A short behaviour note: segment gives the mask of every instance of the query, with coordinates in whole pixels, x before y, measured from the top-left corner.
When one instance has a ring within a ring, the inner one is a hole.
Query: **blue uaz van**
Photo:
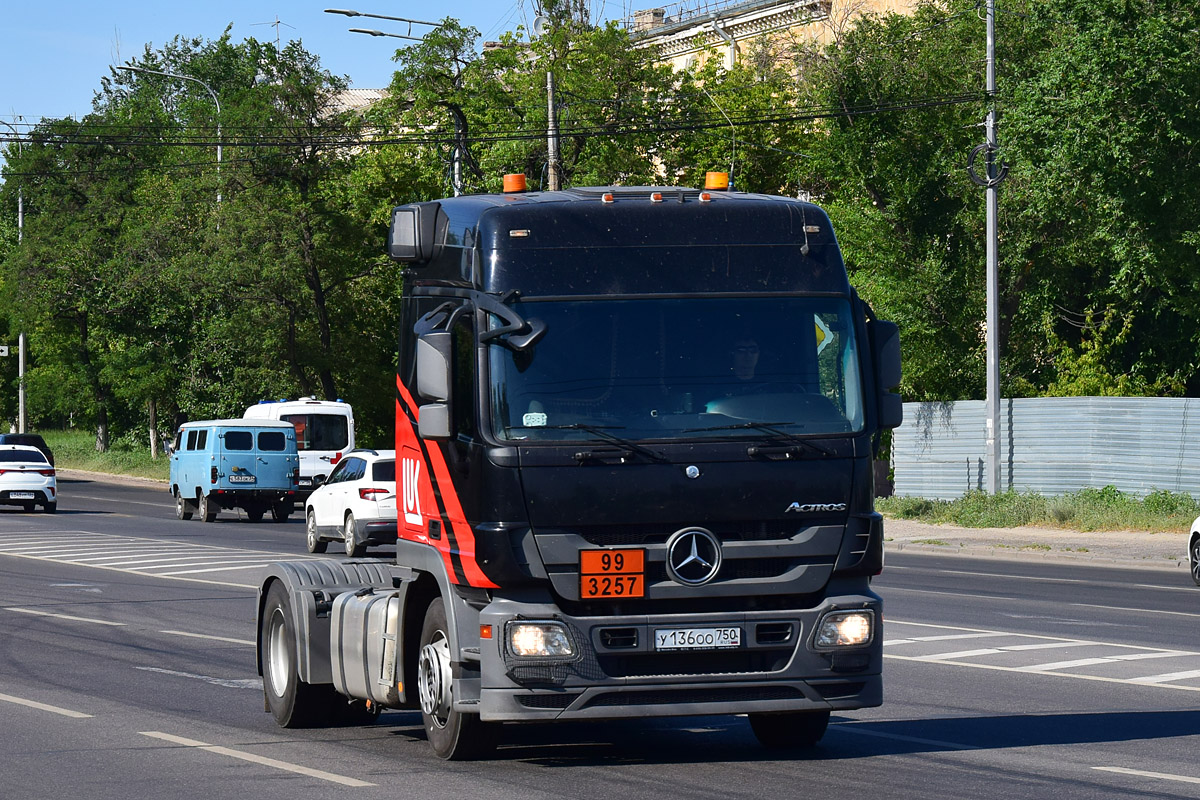
[[[221,509],[242,508],[250,522],[259,522],[268,510],[276,522],[284,522],[291,513],[295,500],[299,475],[299,462],[295,427],[286,421],[227,419],[184,423],[178,430],[171,448],[170,490],[176,502],[177,517],[182,520],[191,519],[195,513],[205,522],[213,522]]]

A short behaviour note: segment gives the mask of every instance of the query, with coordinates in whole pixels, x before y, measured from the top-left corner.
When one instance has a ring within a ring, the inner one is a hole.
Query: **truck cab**
[[[267,420],[222,419],[190,422],[180,426],[171,445],[169,487],[176,504],[177,519],[185,520],[197,515],[205,522],[214,522],[221,509],[241,508],[251,522],[259,522],[269,510],[275,522],[287,521],[295,501],[299,466],[295,430],[289,423]]]
[[[334,691],[379,707],[420,707],[434,752],[445,758],[472,757],[495,741],[500,723],[700,714],[747,714],[755,734],[767,745],[806,745],[820,739],[831,713],[882,703],[882,601],[869,584],[883,566],[883,519],[873,509],[873,460],[880,432],[901,422],[899,341],[896,325],[879,320],[851,287],[828,216],[816,205],[789,198],[670,187],[595,187],[543,193],[470,196],[398,207],[393,213],[389,255],[408,265],[401,304],[396,420],[398,542],[396,564],[386,571],[349,564],[316,584],[302,571],[279,564],[260,591],[260,660],[269,705],[283,725],[303,710],[288,700],[281,674]],[[308,632],[291,660],[271,657],[289,625]],[[329,603],[327,621],[308,600],[316,590]]]

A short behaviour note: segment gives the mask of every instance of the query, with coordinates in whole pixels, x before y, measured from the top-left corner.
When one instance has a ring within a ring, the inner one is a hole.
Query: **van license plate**
[[[659,651],[682,650],[700,650],[729,649],[741,647],[741,629],[737,627],[711,627],[709,628],[691,628],[655,629],[655,649]]]
[[[256,482],[256,477],[253,475],[247,475],[235,474],[229,476],[229,483],[244,483],[248,484]]]

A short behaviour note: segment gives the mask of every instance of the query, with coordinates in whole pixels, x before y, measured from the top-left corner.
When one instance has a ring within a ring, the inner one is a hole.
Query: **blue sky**
[[[157,49],[178,34],[216,39],[231,22],[235,42],[249,37],[273,41],[278,29],[280,40],[299,39],[333,74],[348,75],[355,88],[381,88],[389,83],[393,65],[391,57],[404,40],[350,33],[346,29],[356,27],[408,34],[405,23],[324,13],[324,8],[342,8],[377,14],[437,22],[449,15],[477,28],[485,41],[523,24],[527,27],[535,15],[536,0],[446,0],[437,3],[408,0],[281,0],[271,3],[254,0],[177,0],[163,3],[140,0],[58,0],[44,7],[31,0],[10,0],[0,18],[0,121],[34,123],[45,117],[82,116],[90,112],[92,99],[108,69],[141,54],[147,42]],[[591,1],[593,19],[622,18],[627,0]],[[416,25],[412,29],[417,36],[430,28]],[[0,135],[9,131],[0,125]]]

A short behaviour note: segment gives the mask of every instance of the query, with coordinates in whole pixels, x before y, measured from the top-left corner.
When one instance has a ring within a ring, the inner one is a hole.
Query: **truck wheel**
[[[198,501],[198,512],[202,521],[208,523],[215,521],[220,510],[218,505],[210,500],[208,495],[201,494]]]
[[[346,516],[343,531],[345,551],[347,556],[351,558],[357,558],[361,557],[365,554],[367,547],[365,543],[361,544],[356,542],[356,521],[352,513],[348,512]]]
[[[477,714],[464,713],[454,709],[454,704],[450,644],[447,621],[443,600],[439,597],[432,601],[426,613],[420,639],[418,675],[418,687],[423,721],[428,740],[437,756],[447,760],[468,760],[480,757],[494,749],[496,742],[496,725],[482,722]]]
[[[310,509],[307,514],[306,531],[306,544],[308,552],[314,554],[324,553],[327,548],[327,543],[320,538],[317,528],[315,517],[315,513]]]
[[[193,516],[193,511],[192,504],[176,491],[175,498],[177,520],[190,520]]]
[[[808,747],[815,745],[823,736],[827,728],[831,712],[825,711],[771,713],[752,713],[748,715],[753,732],[761,744],[770,749],[785,749]]]
[[[278,724],[286,728],[313,727],[332,720],[338,701],[345,702],[329,684],[312,685],[301,681],[298,676],[296,640],[288,593],[281,582],[275,582],[268,591],[260,622],[260,634],[264,692],[267,706]]]

